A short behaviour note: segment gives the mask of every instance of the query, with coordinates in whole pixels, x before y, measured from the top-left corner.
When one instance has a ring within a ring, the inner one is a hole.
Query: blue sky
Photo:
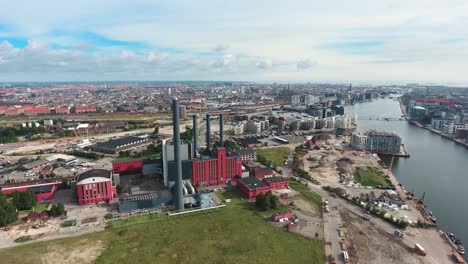
[[[414,82],[467,83],[468,51],[468,2],[461,0],[436,1],[432,0],[388,0],[318,1],[314,0],[290,1],[204,1],[151,1],[147,0],[119,1],[103,0],[99,1],[85,0],[71,2],[51,0],[47,1],[3,1],[0,13],[0,81],[135,80],[226,80],[273,81],[386,82]]]

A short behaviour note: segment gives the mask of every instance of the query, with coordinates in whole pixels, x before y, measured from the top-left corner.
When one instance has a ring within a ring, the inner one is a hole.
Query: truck
[[[425,249],[419,244],[417,244],[419,243],[415,244],[415,249],[420,255],[425,256],[427,255],[425,254],[427,254]]]
[[[343,259],[345,264],[349,264],[350,263],[349,256],[347,251],[343,251],[342,254],[343,252]]]

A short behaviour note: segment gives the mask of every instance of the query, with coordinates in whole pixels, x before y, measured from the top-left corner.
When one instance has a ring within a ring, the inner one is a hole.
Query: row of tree
[[[261,193],[256,197],[256,207],[261,210],[265,211],[271,209],[278,209],[280,205],[280,202],[278,197],[274,195],[273,195],[271,191],[268,191],[265,195]]]
[[[261,155],[258,155],[257,153],[257,161],[264,165],[268,167],[272,167],[270,166],[274,165],[272,162],[272,161]]]
[[[29,136],[34,135],[40,133],[44,133],[44,127],[37,127],[34,122],[31,127],[27,126],[23,126],[21,125],[10,127],[4,127],[0,128],[0,143],[4,143],[15,142],[18,140],[17,137],[22,136]]]

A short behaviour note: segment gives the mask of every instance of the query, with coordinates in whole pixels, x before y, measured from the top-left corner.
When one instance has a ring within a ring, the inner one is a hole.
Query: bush
[[[53,204],[50,210],[50,216],[53,217],[57,217],[65,214],[66,213],[64,207],[65,206],[61,203],[57,203],[59,204]]]
[[[118,234],[120,236],[125,236],[128,232],[128,230],[127,229],[123,229],[119,231]]]
[[[13,241],[19,243],[29,241],[33,239],[29,236],[23,236],[19,237]]]
[[[104,219],[108,220],[113,219],[113,214],[111,213],[107,213],[104,217]]]

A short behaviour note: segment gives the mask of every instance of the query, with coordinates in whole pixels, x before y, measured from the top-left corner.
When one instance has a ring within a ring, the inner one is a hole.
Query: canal
[[[402,137],[402,142],[410,153],[411,158],[396,158],[394,163],[393,172],[400,181],[408,190],[414,189],[418,198],[426,191],[425,201],[427,205],[437,218],[437,223],[441,229],[452,232],[468,246],[468,222],[468,199],[468,148],[433,133],[428,130],[411,125],[405,121],[391,121],[369,120],[373,117],[382,117],[399,118],[401,114],[399,102],[392,99],[378,99],[372,102],[367,102],[346,107],[346,113],[354,113],[358,115],[358,126],[357,131],[362,133],[372,129],[390,132],[396,132]]]

